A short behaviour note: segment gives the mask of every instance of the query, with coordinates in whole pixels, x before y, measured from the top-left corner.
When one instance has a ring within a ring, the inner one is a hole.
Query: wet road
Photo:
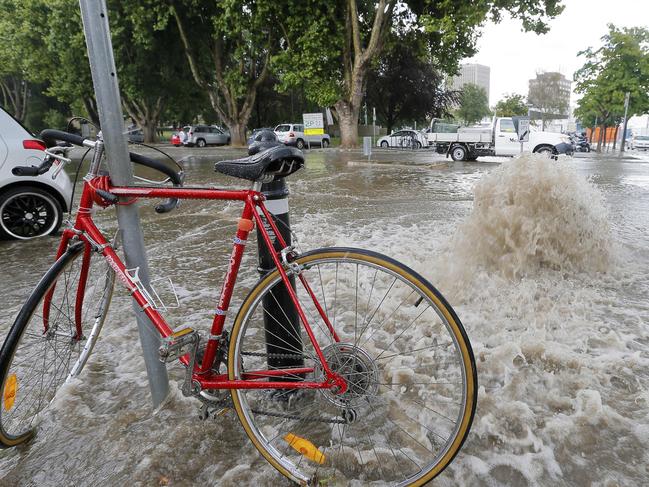
[[[427,154],[377,152],[371,162],[358,153],[315,150],[308,154],[306,169],[290,177],[291,216],[300,250],[337,245],[368,247],[405,262],[429,279],[450,301],[466,327],[476,356],[480,387],[477,414],[465,448],[434,485],[567,485],[642,485],[649,482],[649,328],[649,248],[649,158],[624,159],[584,154],[549,165],[498,159],[483,163],[455,164]],[[283,485],[283,480],[251,447],[234,414],[226,414],[217,421],[198,421],[196,402],[182,398],[175,385],[172,401],[158,415],[151,415],[146,376],[127,296],[118,293],[93,358],[80,378],[64,387],[42,419],[36,439],[23,448],[0,452],[0,485]],[[158,215],[144,202],[140,208],[152,273],[172,278],[182,306],[168,315],[172,323],[207,329],[220,286],[240,206],[189,200],[171,214]],[[52,260],[57,239],[47,238],[33,241],[0,243],[3,279],[0,283],[1,331],[5,331],[25,297]],[[236,186],[238,182],[213,172],[211,163],[198,158],[185,160],[186,185]],[[256,258],[249,249],[233,309],[256,279]],[[103,211],[96,217],[108,235],[116,230],[112,210]],[[181,368],[169,367],[174,384],[180,380]],[[220,159],[236,152],[212,151]]]

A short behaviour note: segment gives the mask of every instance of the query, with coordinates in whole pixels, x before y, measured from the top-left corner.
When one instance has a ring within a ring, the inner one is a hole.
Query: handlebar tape
[[[84,138],[80,136],[66,132],[52,129],[46,129],[41,132],[40,137],[45,143],[48,148],[53,147],[57,145],[57,141],[60,140],[79,146],[83,146]]]

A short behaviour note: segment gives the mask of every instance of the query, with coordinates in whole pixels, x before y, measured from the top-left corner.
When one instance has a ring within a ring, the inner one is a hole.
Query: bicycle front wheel
[[[9,447],[25,442],[32,436],[37,417],[50,402],[59,388],[67,379],[80,373],[93,348],[106,316],[114,288],[114,273],[103,259],[95,257],[87,244],[78,243],[71,246],[46,273],[21,309],[0,351],[0,377],[2,385],[2,395],[0,399],[0,447]]]
[[[466,334],[454,311],[434,287],[410,268],[377,253],[357,249],[333,248],[307,253],[296,259],[301,272],[294,289],[329,367],[345,379],[348,389],[342,394],[329,389],[231,390],[234,406],[247,434],[261,454],[280,472],[297,483],[309,485],[423,485],[439,474],[455,457],[468,434],[476,406],[477,379],[473,354]],[[303,325],[296,326],[294,304],[282,297],[286,290],[276,269],[262,278],[243,303],[233,327],[228,358],[229,379],[242,379],[267,375],[270,380],[278,380],[277,369],[289,370],[280,379],[298,381],[323,381],[323,367]],[[313,293],[315,301],[298,280],[305,277]]]

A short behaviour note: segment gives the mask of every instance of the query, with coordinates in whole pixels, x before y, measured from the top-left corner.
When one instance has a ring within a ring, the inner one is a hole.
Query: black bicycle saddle
[[[266,179],[266,176],[273,176],[272,180],[288,176],[303,167],[304,163],[304,157],[303,152],[295,148],[282,145],[269,148],[251,156],[239,159],[219,161],[215,163],[215,171],[231,176],[245,179],[255,181],[262,179]]]

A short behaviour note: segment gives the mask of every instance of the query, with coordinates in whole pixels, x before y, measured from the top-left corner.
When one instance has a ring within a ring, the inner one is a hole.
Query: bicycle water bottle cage
[[[215,171],[227,175],[244,179],[255,181],[261,180],[266,181],[270,181],[285,177],[299,170],[304,164],[304,156],[301,150],[292,147],[282,146],[275,146],[263,151],[248,157],[234,160],[226,160],[215,163]]]

